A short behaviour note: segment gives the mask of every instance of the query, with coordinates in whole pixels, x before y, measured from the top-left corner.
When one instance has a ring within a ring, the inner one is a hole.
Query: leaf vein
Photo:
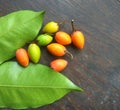
[[[0,87],[4,87],[15,88],[45,88],[58,89],[73,89],[69,87],[57,87],[45,86],[27,86],[29,85],[24,86],[12,85],[0,85]]]

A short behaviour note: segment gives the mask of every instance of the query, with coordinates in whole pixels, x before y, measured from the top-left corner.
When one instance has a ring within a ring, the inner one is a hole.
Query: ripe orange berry
[[[83,33],[79,31],[74,31],[71,36],[72,41],[75,47],[76,46],[78,48],[83,49],[85,40],[84,37]]]
[[[47,50],[53,55],[58,56],[64,56],[66,53],[66,49],[63,45],[56,43],[52,43],[47,46]]]
[[[70,56],[72,60],[73,56],[65,47],[65,46],[62,45],[58,43],[52,43],[48,45],[47,48],[47,49],[52,55],[57,56],[64,56],[66,54]]]
[[[21,48],[17,50],[16,53],[16,58],[19,63],[23,66],[25,67],[28,66],[29,62],[29,59],[27,51],[23,48]]]
[[[71,35],[71,40],[72,38],[73,45],[80,49],[83,49],[85,41],[84,36],[82,32],[78,30],[75,30],[74,25],[74,20],[71,20],[72,30],[73,28],[73,33]]]
[[[55,38],[56,42],[63,45],[67,45],[71,44],[72,40],[71,42],[71,38],[69,34],[65,32],[61,31],[60,31],[55,34]]]
[[[65,69],[68,63],[66,60],[62,59],[58,59],[51,61],[50,66],[51,68],[58,72],[60,72]]]

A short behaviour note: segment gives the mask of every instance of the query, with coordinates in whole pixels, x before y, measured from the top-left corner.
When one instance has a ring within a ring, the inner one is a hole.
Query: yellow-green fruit
[[[52,21],[50,22],[49,22],[44,26],[42,31],[45,33],[50,33],[51,34],[57,32],[59,28],[59,26],[57,22]]]
[[[37,44],[40,46],[45,46],[49,44],[51,41],[52,43],[53,37],[47,34],[42,34],[38,36],[37,40]]]
[[[33,43],[34,44],[30,44],[28,48],[28,53],[30,60],[34,63],[38,63],[40,59],[41,55],[41,51],[39,46],[37,44]]]

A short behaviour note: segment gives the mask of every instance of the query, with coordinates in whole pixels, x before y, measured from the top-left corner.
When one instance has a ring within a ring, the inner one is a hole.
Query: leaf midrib
[[[69,87],[65,87],[67,88],[63,87],[58,87],[46,86],[26,86],[28,85],[25,86],[21,85],[23,86],[15,85],[0,85],[0,88],[3,87],[16,88],[44,88],[48,89],[46,88],[53,89],[72,89],[72,86],[71,88]]]

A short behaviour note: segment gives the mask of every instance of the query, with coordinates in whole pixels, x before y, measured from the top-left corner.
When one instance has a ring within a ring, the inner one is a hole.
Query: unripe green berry
[[[31,43],[28,47],[28,53],[30,60],[34,63],[38,63],[40,59],[41,55],[41,51],[38,45],[34,43],[32,45]]]
[[[47,34],[42,34],[38,36],[37,40],[37,44],[40,46],[45,46],[49,44],[51,41],[52,43],[53,37]]]

